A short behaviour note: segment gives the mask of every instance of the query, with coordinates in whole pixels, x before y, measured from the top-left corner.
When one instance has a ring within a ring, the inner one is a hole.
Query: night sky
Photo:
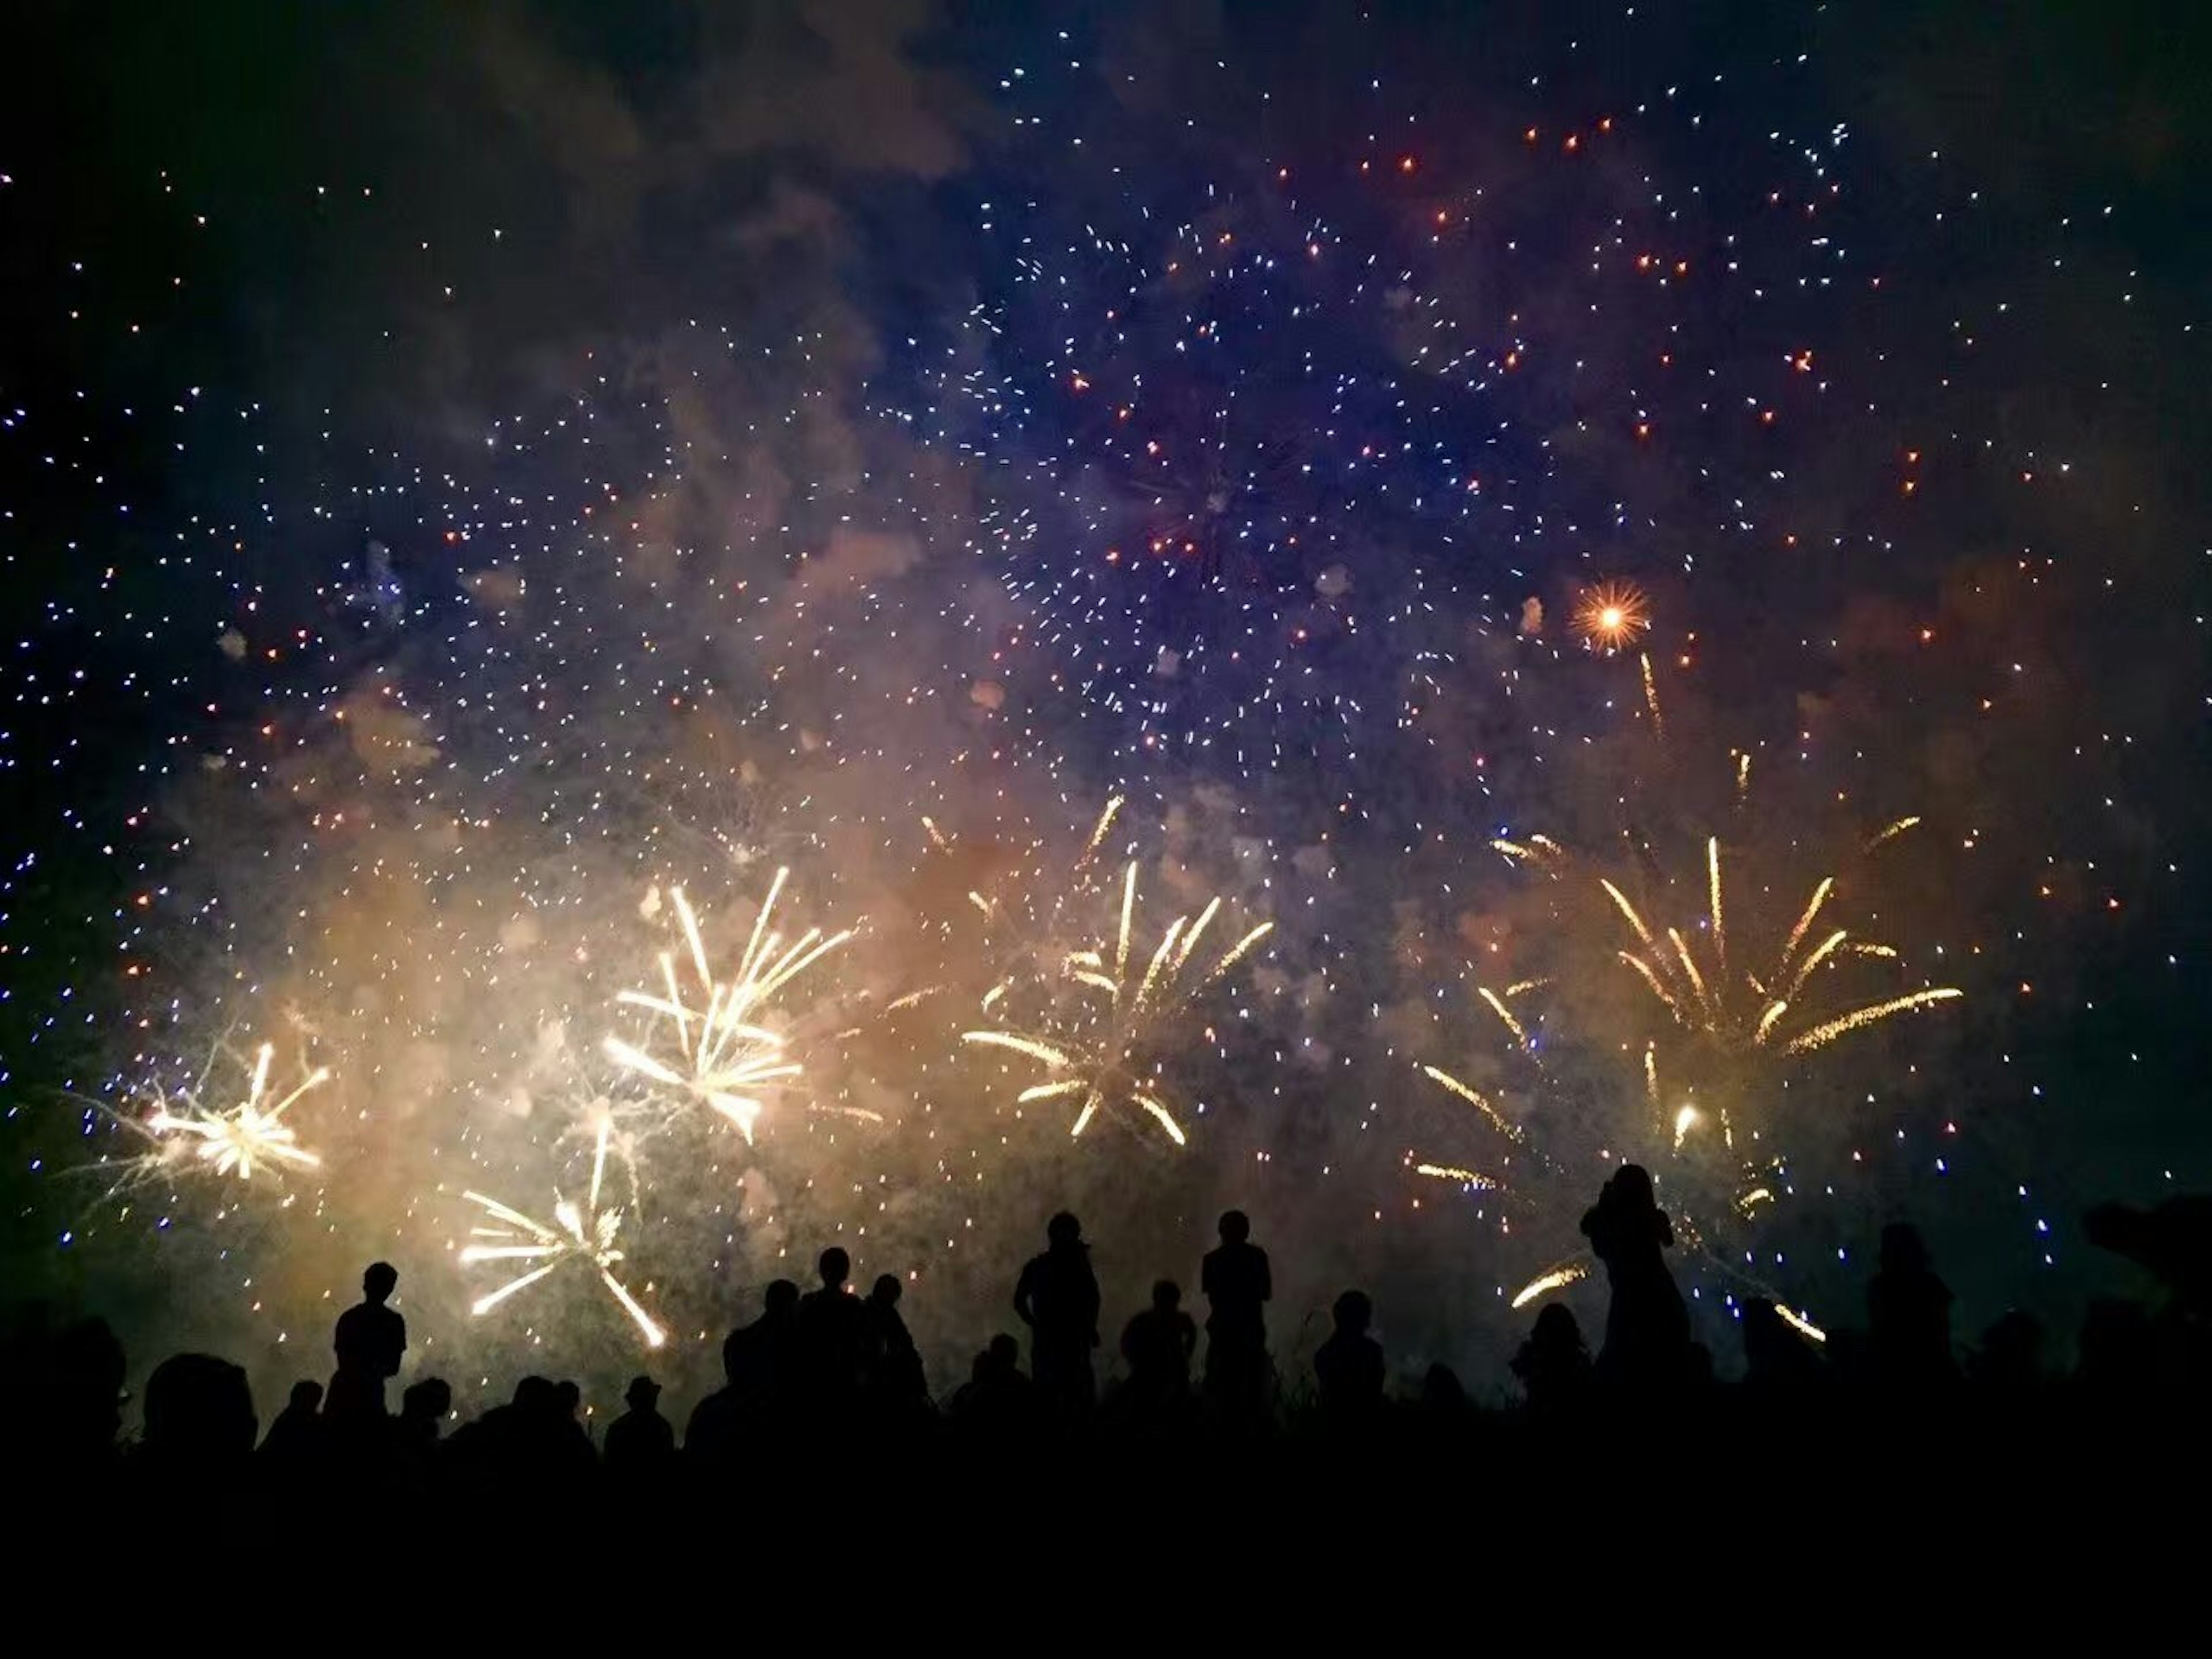
[[[843,1242],[861,1279],[897,1272],[939,1382],[1003,1320],[1013,1267],[1062,1202],[1082,1211],[1113,1309],[1194,1260],[1231,1202],[1277,1256],[1277,1347],[1301,1358],[1345,1283],[1370,1287],[1395,1362],[1450,1358],[1489,1389],[1525,1283],[1578,1263],[1575,1222],[1610,1163],[1646,1161],[1687,1235],[1675,1265],[1727,1369],[1731,1298],[1771,1293],[1822,1326],[1850,1325],[1880,1224],[1921,1222],[1972,1330],[2020,1304],[2069,1332],[2087,1296],[2128,1281],[2081,1241],[2086,1205],[2203,1188],[2212,1146],[2206,1091],[2208,592],[2206,28],[2159,7],[631,5],[33,5],[12,26],[0,125],[1,1079],[9,1286],[114,1316],[137,1364],[201,1343],[276,1378],[319,1365],[325,1327],[371,1256],[398,1263],[418,1364],[472,1378],[544,1363],[611,1380],[665,1331],[659,1370],[694,1383],[763,1282]],[[708,995],[676,918],[689,898],[710,979],[737,968],[777,871],[776,951],[851,933],[746,1016],[773,1074],[735,1111],[682,1061]],[[214,1158],[269,1044],[267,1107],[316,1073],[251,1171]],[[523,1259],[463,1260],[489,1200],[535,1221]],[[1819,1027],[1857,1008],[1956,989],[1830,1042]]]

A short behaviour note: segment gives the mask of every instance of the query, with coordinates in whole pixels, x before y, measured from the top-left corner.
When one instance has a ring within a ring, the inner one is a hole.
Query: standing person
[[[1021,1273],[1014,1296],[1015,1310],[1031,1331],[1032,1378],[1047,1410],[1067,1415],[1087,1414],[1096,1398],[1091,1352],[1098,1344],[1097,1322],[1102,1297],[1076,1216],[1064,1211],[1054,1216],[1048,1225],[1048,1251],[1030,1259]]]
[[[1669,1218],[1658,1207],[1649,1173],[1638,1164],[1621,1165],[1605,1182],[1597,1202],[1583,1217],[1580,1228],[1607,1270],[1611,1293],[1603,1343],[1596,1367],[1599,1380],[1632,1396],[1664,1394],[1686,1385],[1693,1372],[1687,1309],[1663,1260],[1662,1251],[1674,1242]]]
[[[869,1320],[868,1384],[875,1410],[879,1417],[908,1424],[927,1410],[929,1402],[925,1371],[915,1344],[898,1308],[903,1286],[895,1274],[883,1273],[877,1278],[864,1307]]]
[[[1268,1362],[1263,1309],[1272,1297],[1271,1267],[1266,1251],[1249,1242],[1250,1223],[1244,1212],[1234,1209],[1221,1215],[1217,1226],[1221,1243],[1202,1259],[1201,1288],[1211,1307],[1206,1326],[1208,1340],[1204,1383],[1206,1396],[1216,1409],[1234,1419],[1257,1416],[1264,1405]]]
[[[867,1352],[869,1329],[867,1310],[849,1291],[850,1258],[841,1247],[825,1249],[818,1259],[819,1288],[801,1298],[796,1312],[793,1339],[803,1389],[802,1409],[811,1414],[833,1415],[850,1409],[858,1399]]]
[[[398,1273],[391,1265],[379,1261],[366,1269],[362,1279],[363,1301],[340,1315],[333,1338],[337,1368],[325,1399],[324,1415],[341,1425],[380,1421],[387,1416],[384,1392],[386,1382],[397,1374],[408,1342],[404,1318],[386,1304],[396,1287]]]
[[[1181,1309],[1181,1288],[1171,1279],[1155,1282],[1150,1307],[1129,1319],[1121,1338],[1121,1355],[1130,1368],[1126,1396],[1139,1418],[1161,1419],[1172,1416],[1187,1403],[1189,1391],[1190,1364],[1198,1334],[1191,1316]]]
[[[611,1474],[650,1480],[665,1477],[676,1455],[676,1444],[673,1426],[658,1412],[657,1402],[662,1387],[650,1377],[641,1375],[630,1381],[624,1397],[629,1409],[609,1425],[605,1437],[604,1462]]]

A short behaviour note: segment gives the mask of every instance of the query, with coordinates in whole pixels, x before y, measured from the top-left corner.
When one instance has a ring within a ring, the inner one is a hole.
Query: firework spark
[[[617,1304],[632,1318],[649,1347],[659,1348],[666,1340],[665,1332],[611,1270],[624,1257],[616,1244],[624,1212],[619,1208],[600,1208],[600,1199],[611,1127],[603,1119],[599,1128],[587,1201],[581,1208],[556,1194],[553,1224],[539,1222],[501,1202],[471,1190],[462,1195],[484,1210],[493,1224],[479,1224],[471,1229],[471,1243],[459,1255],[465,1265],[490,1261],[529,1264],[525,1270],[471,1304],[471,1314],[480,1317],[511,1297],[548,1277],[572,1260],[587,1263]]]
[[[1900,1012],[1958,998],[1962,993],[1953,988],[1934,988],[1844,1010],[1785,1036],[1784,1030],[1800,1008],[1800,995],[1818,969],[1840,952],[1893,957],[1893,946],[1851,939],[1846,929],[1834,929],[1812,951],[1798,954],[1813,922],[1833,890],[1834,877],[1821,878],[1765,975],[1745,975],[1739,983],[1752,994],[1744,997],[1729,972],[1722,850],[1716,837],[1706,845],[1710,963],[1704,966],[1680,929],[1667,928],[1665,951],[1634,904],[1608,879],[1599,884],[1643,949],[1616,953],[1677,1022],[1726,1050],[1773,1048],[1786,1055],[1802,1054]]]
[[[1580,1281],[1588,1276],[1588,1265],[1579,1262],[1568,1262],[1554,1267],[1530,1281],[1516,1292],[1509,1306],[1516,1310],[1552,1292]]]
[[[315,1068],[280,1097],[273,1097],[270,1083],[275,1045],[262,1043],[250,1067],[240,1065],[246,1076],[246,1096],[228,1106],[210,1107],[204,1103],[216,1060],[239,1058],[226,1046],[219,1045],[194,1083],[175,1091],[154,1089],[149,1110],[142,1116],[122,1120],[154,1141],[153,1151],[126,1162],[123,1184],[131,1185],[196,1169],[220,1177],[251,1181],[258,1170],[275,1181],[284,1172],[318,1168],[321,1158],[300,1143],[295,1129],[283,1119],[292,1106],[331,1076],[328,1067]]]
[[[784,1034],[763,1023],[777,993],[852,937],[849,931],[826,937],[816,927],[787,945],[769,925],[789,871],[778,870],[733,978],[718,980],[709,963],[696,913],[680,887],[671,891],[696,983],[688,1000],[672,952],[659,957],[665,994],[626,990],[617,1000],[656,1015],[654,1036],[674,1037],[663,1048],[641,1047],[611,1035],[603,1041],[605,1054],[622,1067],[707,1106],[736,1127],[750,1145],[769,1091],[794,1087],[804,1067],[788,1055]]]
[[[1633,643],[1648,629],[1650,619],[1647,597],[1635,585],[1623,580],[1605,580],[1582,591],[1571,617],[1575,630],[1592,646],[1609,653]]]
[[[1007,1027],[963,1031],[963,1042],[1007,1050],[1043,1064],[1046,1076],[1018,1095],[1018,1103],[1063,1099],[1079,1102],[1070,1135],[1081,1136],[1102,1106],[1132,1106],[1156,1122],[1176,1146],[1187,1145],[1186,1133],[1144,1071],[1143,1055],[1157,1052],[1170,1011],[1187,1005],[1225,977],[1273,928],[1264,922],[1249,931],[1201,973],[1187,973],[1222,902],[1217,895],[1194,920],[1186,915],[1171,922],[1139,971],[1132,973],[1139,867],[1133,860],[1126,867],[1113,945],[1066,953],[1060,968],[1064,981],[1106,997],[1107,1006],[1066,1037],[1042,1038]],[[1091,840],[1095,848],[1113,814],[1111,806]]]

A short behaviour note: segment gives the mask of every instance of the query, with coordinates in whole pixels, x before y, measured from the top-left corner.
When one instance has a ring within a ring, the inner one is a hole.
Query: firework
[[[599,1207],[611,1125],[603,1119],[597,1134],[591,1181],[586,1204],[581,1207],[556,1194],[553,1224],[539,1222],[499,1201],[470,1190],[462,1195],[482,1208],[491,1220],[470,1230],[474,1243],[462,1249],[459,1259],[465,1265],[492,1261],[529,1264],[524,1271],[472,1304],[471,1312],[478,1317],[574,1261],[586,1263],[635,1324],[649,1347],[660,1347],[666,1334],[611,1270],[623,1258],[617,1243],[624,1212],[620,1209]]]
[[[1648,628],[1650,620],[1647,597],[1634,584],[1620,580],[1606,580],[1583,590],[1571,616],[1574,629],[1589,645],[1610,653],[1633,643]]]
[[[788,872],[778,870],[733,978],[718,980],[709,963],[696,915],[680,887],[671,890],[696,983],[687,997],[672,952],[659,957],[665,994],[626,990],[617,1000],[653,1014],[656,1047],[641,1047],[611,1035],[603,1041],[605,1054],[625,1070],[678,1092],[679,1098],[702,1103],[732,1123],[751,1144],[768,1091],[792,1088],[804,1068],[788,1055],[784,1035],[762,1023],[776,994],[851,937],[849,931],[827,937],[814,928],[787,945],[769,925]]]
[[[1730,975],[1728,958],[1722,852],[1717,837],[1707,840],[1709,962],[1701,965],[1698,954],[1678,928],[1665,929],[1665,949],[1637,908],[1610,879],[1598,884],[1630,928],[1640,950],[1616,953],[1678,1024],[1725,1050],[1771,1048],[1788,1056],[1802,1054],[1899,1013],[1958,998],[1963,994],[1953,988],[1937,988],[1835,1012],[1791,1031],[1788,1029],[1802,1012],[1798,999],[1816,972],[1840,952],[1893,957],[1894,949],[1884,944],[1851,941],[1846,929],[1832,930],[1812,951],[1799,954],[1813,923],[1833,890],[1834,877],[1823,877],[1763,974]]]
[[[1552,1292],[1580,1281],[1588,1276],[1589,1268],[1586,1263],[1573,1261],[1559,1265],[1531,1280],[1519,1290],[1512,1298],[1510,1306],[1516,1310]]]
[[[124,1186],[198,1170],[219,1177],[251,1181],[258,1171],[276,1181],[283,1172],[319,1168],[320,1157],[302,1146],[285,1115],[298,1101],[330,1079],[329,1068],[319,1066],[280,1096],[273,1096],[270,1082],[275,1045],[264,1042],[249,1067],[240,1063],[246,1090],[244,1097],[228,1106],[211,1107],[205,1103],[216,1060],[239,1059],[226,1045],[218,1045],[194,1083],[174,1091],[155,1088],[144,1115],[122,1120],[154,1141],[153,1151],[125,1162]]]
[[[961,1034],[964,1043],[996,1048],[1038,1061],[1046,1068],[1043,1079],[1018,1093],[1018,1103],[1057,1099],[1078,1102],[1070,1135],[1080,1136],[1102,1107],[1132,1106],[1151,1119],[1180,1147],[1188,1136],[1167,1104],[1142,1057],[1157,1050],[1171,1012],[1191,1002],[1225,976],[1272,930],[1272,922],[1254,927],[1202,972],[1188,973],[1201,941],[1221,907],[1219,896],[1211,899],[1194,921],[1186,915],[1172,921],[1135,975],[1132,947],[1137,904],[1138,866],[1133,860],[1126,867],[1114,946],[1067,953],[1060,969],[1066,981],[1107,999],[1103,1012],[1079,1022],[1077,1035],[1048,1038],[1008,1028],[972,1030]],[[995,990],[986,1007],[1000,1000]]]

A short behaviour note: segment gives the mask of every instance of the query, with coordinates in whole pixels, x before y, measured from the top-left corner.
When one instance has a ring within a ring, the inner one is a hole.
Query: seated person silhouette
[[[1192,1317],[1180,1308],[1181,1288],[1171,1280],[1163,1279],[1154,1284],[1151,1307],[1129,1319],[1121,1338],[1121,1351],[1130,1372],[1127,1389],[1132,1405],[1140,1411],[1157,1412],[1179,1406],[1188,1395],[1190,1364],[1196,1346],[1197,1330]]]
[[[1510,1366],[1521,1382],[1531,1412],[1546,1418],[1571,1415],[1587,1404],[1594,1376],[1592,1362],[1573,1310],[1564,1304],[1553,1302],[1541,1308],[1528,1339],[1521,1345]]]
[[[1333,1310],[1334,1332],[1316,1353],[1313,1367],[1323,1420],[1337,1429],[1355,1426],[1372,1420],[1382,1410],[1386,1367],[1382,1346],[1368,1334],[1372,1323],[1372,1303],[1364,1292],[1349,1289],[1337,1298]]]

